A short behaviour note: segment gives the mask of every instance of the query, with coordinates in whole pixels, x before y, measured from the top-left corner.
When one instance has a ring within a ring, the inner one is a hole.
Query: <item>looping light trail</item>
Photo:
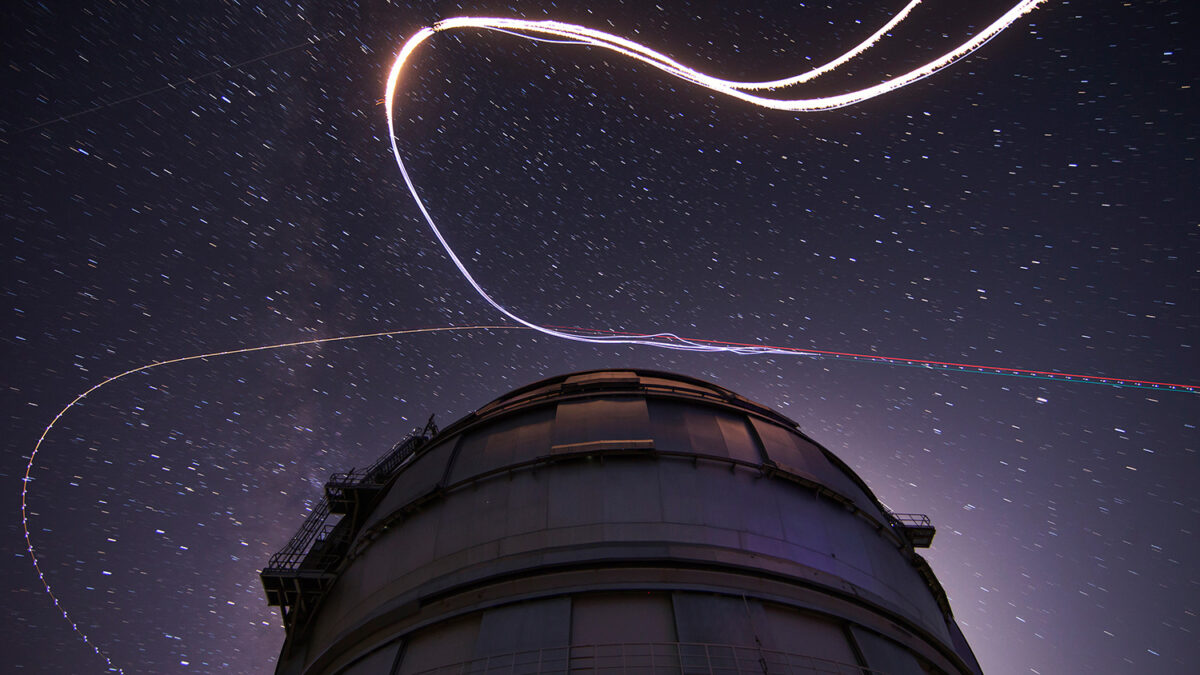
[[[782,354],[818,356],[816,352],[747,345],[732,345],[685,339],[671,333],[640,335],[582,333],[561,330],[538,324],[517,315],[492,297],[476,280],[449,244],[421,198],[400,152],[395,129],[395,97],[402,71],[417,47],[438,32],[470,28],[498,31],[540,41],[563,41],[592,46],[613,51],[692,83],[763,107],[796,112],[826,110],[846,106],[893,91],[934,73],[977,49],[1045,0],[1023,0],[976,35],[956,48],[920,67],[876,85],[836,96],[790,99],[769,98],[747,93],[752,90],[780,88],[807,81],[840,66],[875,44],[908,15],[920,0],[912,0],[891,20],[866,40],[836,59],[816,69],[788,78],[762,82],[735,82],[714,77],[686,66],[656,50],[613,34],[570,23],[489,17],[461,17],[444,20],[416,32],[402,47],[389,72],[384,97],[391,150],[406,186],[424,219],[455,266],[480,297],[506,317],[528,328],[556,337],[583,342],[645,345],[674,350],[747,354]]]
[[[438,32],[470,28],[497,31],[541,42],[585,45],[610,50],[694,84],[766,108],[795,112],[811,112],[848,106],[891,92],[939,71],[981,47],[1044,0],[1023,0],[965,43],[918,68],[878,84],[839,95],[793,99],[764,97],[748,92],[786,88],[812,80],[839,67],[878,43],[917,6],[921,0],[911,0],[899,13],[862,43],[821,67],[786,78],[757,82],[732,81],[711,76],[686,66],[657,51],[617,35],[562,22],[479,17],[463,17],[444,20],[418,31],[403,45],[388,75],[385,100],[391,150],[407,187],[428,226],[461,274],[488,304],[521,326],[485,325],[409,329],[315,339],[208,353],[153,362],[105,379],[72,399],[46,426],[30,454],[21,491],[22,526],[31,562],[46,592],[78,637],[104,659],[110,670],[124,671],[75,624],[56,596],[42,568],[30,533],[28,500],[34,464],[47,437],[64,415],[99,389],[125,377],[166,365],[233,355],[377,337],[484,330],[532,330],[558,338],[588,343],[645,345],[675,350],[760,355],[785,355],[881,362],[897,365],[1144,388],[1200,393],[1200,385],[1175,384],[957,363],[681,337],[672,333],[645,334],[599,329],[545,326],[523,319],[499,303],[482,288],[450,246],[421,199],[399,151],[395,130],[395,95],[402,70],[417,47]]]
[[[640,58],[629,52],[634,51],[644,55],[647,59],[661,60],[663,64],[670,64],[670,73],[706,87],[710,83],[742,91],[780,89],[807,82],[835,69],[872,47],[905,19],[922,0],[912,0],[882,27],[858,45],[835,59],[815,69],[785,78],[767,81],[735,81],[711,77],[685,67],[666,56],[648,49],[642,45],[613,36],[583,28],[590,35],[603,35],[620,42],[619,52],[633,58]],[[534,31],[525,31],[515,28],[490,27],[492,30],[539,42],[607,47],[600,39],[587,39],[577,36],[557,40],[537,37]],[[546,21],[538,23],[546,29],[568,26],[578,29],[583,27]],[[434,29],[454,27],[449,23],[457,20],[451,19],[435,25]],[[569,32],[565,30],[561,33],[555,32],[550,34],[564,34]],[[696,80],[693,76],[702,77],[703,81]]]
[[[496,31],[538,41],[564,42],[588,45],[613,51],[697,85],[767,108],[797,112],[826,110],[850,105],[893,91],[939,71],[979,48],[1045,0],[1023,0],[966,42],[922,66],[873,86],[833,96],[786,99],[769,98],[747,93],[754,90],[782,88],[804,82],[843,65],[881,40],[913,10],[921,0],[912,0],[893,18],[863,42],[825,65],[793,77],[761,82],[737,82],[714,77],[689,67],[652,48],[613,34],[570,23],[489,17],[463,17],[447,19],[418,31],[403,45],[390,70],[384,96],[391,149],[406,186],[425,221],[455,266],[480,297],[506,317],[526,327],[555,337],[582,342],[645,345],[674,350],[766,355],[835,356],[833,352],[687,339],[671,333],[639,334],[599,331],[575,331],[538,324],[519,316],[496,300],[476,280],[449,244],[421,198],[400,152],[395,127],[395,97],[402,71],[417,47],[438,32],[470,28]],[[1108,383],[1108,377],[1076,380]],[[870,359],[875,357],[856,354],[853,358]],[[1005,369],[1016,375],[1019,369]],[[843,353],[837,358],[851,358]]]
[[[810,98],[768,98],[746,92],[758,90],[784,88],[803,83],[839,67],[876,44],[909,15],[921,0],[911,0],[900,12],[863,42],[822,66],[791,77],[761,82],[740,82],[713,77],[684,65],[657,50],[610,33],[563,22],[484,17],[461,17],[444,20],[418,31],[403,45],[390,70],[384,95],[391,151],[405,183],[424,220],[462,276],[487,303],[508,318],[528,328],[558,338],[582,342],[644,345],[681,351],[722,352],[746,355],[786,355],[888,363],[895,365],[1129,387],[1200,393],[1200,386],[927,360],[680,337],[669,332],[649,334],[543,325],[522,318],[496,300],[479,284],[446,240],[420,196],[400,152],[395,127],[395,97],[402,71],[418,46],[438,32],[470,28],[496,31],[536,41],[586,45],[613,51],[697,85],[764,107],[795,112],[820,111],[851,105],[898,89],[941,70],[979,48],[1045,0],[1022,0],[972,38],[922,66],[878,84],[839,95]]]

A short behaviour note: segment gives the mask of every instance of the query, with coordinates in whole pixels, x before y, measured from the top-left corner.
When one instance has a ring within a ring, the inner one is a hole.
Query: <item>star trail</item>
[[[6,91],[0,121],[6,188],[4,328],[8,452],[0,476],[9,482],[7,664],[15,672],[271,672],[283,633],[258,584],[257,571],[303,519],[330,473],[368,464],[431,414],[446,424],[511,388],[553,374],[591,368],[643,366],[707,378],[781,411],[854,467],[891,509],[930,513],[940,533],[928,556],[986,673],[1189,672],[1200,657],[1196,478],[1200,231],[1196,229],[1195,61],[1182,2],[894,2],[728,4],[357,2],[334,5],[108,5],[76,9],[27,2],[10,10]]]

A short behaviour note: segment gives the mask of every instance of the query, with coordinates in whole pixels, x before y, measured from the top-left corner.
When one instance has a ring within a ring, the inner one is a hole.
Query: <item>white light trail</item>
[[[746,90],[774,89],[791,86],[809,81],[842,65],[865,51],[878,42],[907,17],[910,12],[923,0],[913,0],[877,31],[857,46],[835,59],[821,66],[810,71],[786,78],[771,81],[755,82],[741,82],[722,80],[716,80],[737,89]]]
[[[789,99],[764,97],[748,92],[784,88],[807,82],[839,67],[876,44],[909,15],[921,0],[911,0],[895,17],[860,44],[823,66],[787,78],[757,82],[742,82],[718,78],[683,65],[664,54],[639,43],[606,32],[564,22],[481,17],[461,17],[444,20],[418,31],[403,45],[388,75],[385,98],[390,147],[409,191],[429,227],[458,270],[482,298],[503,315],[527,328],[555,337],[586,343],[638,344],[677,350],[745,354],[781,354],[816,357],[838,356],[880,360],[919,367],[960,366],[966,368],[983,368],[964,364],[947,364],[877,357],[683,338],[671,333],[601,335],[602,329],[555,329],[523,319],[492,298],[473,277],[450,246],[421,199],[399,151],[395,130],[395,96],[401,72],[418,46],[438,32],[460,29],[492,30],[542,42],[578,44],[610,50],[694,84],[766,108],[795,112],[821,111],[852,105],[890,92],[927,77],[976,50],[1046,0],[1023,0],[971,39],[925,65],[875,85],[834,96]],[[44,429],[28,459],[21,492],[21,519],[30,560],[47,594],[80,639],[102,657],[110,669],[119,673],[123,670],[80,629],[60,603],[43,570],[30,534],[28,500],[35,461],[48,435],[64,415],[98,389],[127,376],[170,364],[262,351],[368,338],[420,333],[483,330],[514,330],[516,326],[464,326],[386,331],[368,334],[323,338],[201,354],[150,363],[107,378],[78,395],[59,412]],[[999,368],[998,374],[1036,373]],[[1160,383],[1168,387],[1195,387]]]
[[[555,337],[590,343],[638,344],[678,350],[746,354],[784,354],[814,356],[818,354],[760,346],[730,346],[685,339],[669,332],[635,337],[625,335],[586,335],[560,330],[532,322],[515,314],[492,297],[476,280],[449,244],[421,198],[399,150],[395,126],[395,97],[401,73],[418,46],[438,32],[460,29],[479,29],[497,31],[539,41],[560,41],[592,46],[613,51],[692,83],[765,108],[794,112],[812,112],[848,106],[894,91],[943,69],[979,48],[1045,0],[1023,0],[972,38],[939,57],[913,70],[872,86],[837,95],[808,98],[771,98],[749,93],[756,90],[781,88],[805,82],[839,67],[880,41],[914,9],[921,0],[912,0],[890,21],[864,41],[838,58],[816,69],[787,78],[760,82],[737,82],[714,77],[684,65],[664,54],[644,45],[613,34],[570,23],[490,17],[459,17],[440,21],[415,33],[402,47],[389,72],[384,97],[391,150],[405,183],[423,218],[455,266],[480,297],[506,317],[524,326]]]
[[[73,408],[99,389],[128,376],[164,366],[191,361],[273,350],[381,337],[391,337],[427,333],[466,332],[484,330],[524,330],[519,327],[500,325],[472,325],[406,329],[355,335],[312,339],[278,344],[213,352],[153,362],[126,371],[99,382],[77,396],[58,412],[43,431],[29,456],[22,484],[21,495],[21,518],[28,554],[45,592],[79,638],[105,661],[109,669],[118,673],[124,672],[79,626],[71,617],[54,592],[43,569],[31,536],[28,500],[34,466],[37,456],[47,437],[61,419]]]

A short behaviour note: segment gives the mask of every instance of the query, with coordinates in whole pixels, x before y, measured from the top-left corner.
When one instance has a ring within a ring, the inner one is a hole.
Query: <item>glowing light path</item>
[[[905,18],[921,0],[913,0],[885,25],[866,40],[836,59],[816,69],[789,78],[760,82],[738,82],[716,78],[686,66],[656,50],[613,34],[569,23],[488,17],[461,17],[444,20],[418,31],[403,45],[389,72],[384,97],[392,153],[406,185],[422,216],[453,263],[468,282],[485,301],[508,318],[531,329],[559,338],[594,343],[636,344],[687,351],[820,356],[813,351],[684,339],[672,333],[642,335],[568,331],[538,324],[520,317],[493,298],[476,280],[448,243],[421,198],[400,153],[395,130],[395,96],[402,71],[417,47],[438,32],[459,29],[481,29],[513,34],[533,40],[582,44],[613,51],[692,83],[762,107],[795,112],[811,112],[847,106],[893,91],[933,74],[977,49],[1045,0],[1023,0],[968,41],[922,66],[873,86],[834,96],[790,99],[763,97],[748,91],[786,87],[803,82],[835,69],[874,45]]]
[[[637,344],[655,344],[644,341],[650,339],[667,339],[661,334],[656,335],[574,327],[541,327],[501,325],[472,325],[406,329],[336,337],[321,338],[207,353],[148,363],[102,380],[78,395],[59,411],[44,429],[30,454],[23,479],[21,494],[21,519],[28,554],[45,592],[78,637],[105,661],[110,670],[120,673],[124,672],[71,618],[52,588],[43,569],[31,536],[28,500],[34,465],[41,449],[50,433],[65,415],[96,391],[125,377],[160,367],[192,361],[306,346],[382,337],[392,337],[429,333],[448,333],[505,330],[535,330],[553,335],[570,335],[574,339],[587,342],[619,342]],[[951,371],[1045,379],[1066,382],[1104,384],[1112,386],[1184,392],[1195,394],[1200,393],[1200,385],[1192,385],[1018,369],[980,365],[829,351],[755,345],[697,338],[670,337],[686,348],[739,353],[794,355],[855,360]]]
[[[63,607],[58,597],[52,589],[42,567],[32,540],[29,525],[28,498],[34,464],[38,454],[47,437],[64,415],[94,392],[122,378],[156,368],[186,362],[281,349],[371,338],[404,336],[425,333],[446,333],[488,330],[527,330],[523,327],[499,325],[474,325],[470,326],[451,326],[397,330],[355,335],[312,339],[278,344],[213,352],[154,362],[128,370],[99,382],[77,396],[57,413],[41,434],[28,459],[21,492],[21,519],[28,552],[33,566],[45,591],[77,636],[105,661],[109,669],[121,673],[125,672],[86,635]]]
[[[964,363],[823,350],[757,345],[700,338],[685,338],[686,342],[723,347],[730,352],[753,347],[766,350],[758,353],[785,354],[887,364],[892,365],[958,372],[1040,379],[1068,383],[1080,383],[1104,385],[1123,388],[1132,388],[1200,394],[1200,384],[1185,384],[1079,374]],[[570,331],[574,334],[609,335],[632,337],[650,337],[649,335],[629,332],[571,327],[550,326],[555,329]]]
[[[28,553],[44,589],[78,637],[105,661],[111,671],[124,672],[81,630],[66,611],[47,580],[30,534],[28,500],[35,461],[47,438],[64,415],[98,389],[131,375],[171,364],[265,351],[380,337],[487,330],[533,330],[554,337],[589,343],[633,344],[688,351],[767,355],[787,355],[887,363],[893,365],[1170,391],[1200,394],[1200,386],[927,360],[680,337],[671,333],[649,334],[585,328],[537,325],[516,315],[492,298],[476,281],[446,241],[420,197],[404,163],[397,144],[394,123],[394,99],[401,71],[416,48],[435,33],[455,29],[480,29],[497,31],[543,42],[579,44],[611,50],[692,83],[767,108],[796,112],[827,110],[850,105],[891,92],[937,72],[980,47],[1045,0],[1024,0],[968,41],[923,66],[876,85],[834,96],[792,99],[762,97],[747,92],[791,87],[832,71],[873,46],[909,15],[921,0],[913,0],[894,17],[862,43],[827,64],[792,77],[762,82],[737,82],[706,75],[641,44],[608,33],[562,22],[470,17],[449,19],[419,31],[404,44],[389,74],[385,99],[391,148],[406,185],[427,224],[462,275],[487,303],[520,326],[496,325],[453,326],[397,330],[355,335],[323,338],[215,352],[153,362],[107,378],[75,397],[46,426],[29,456],[21,492],[21,518]]]
[[[888,363],[894,365],[1107,385],[1200,393],[1197,386],[1191,385],[926,360],[679,337],[672,333],[643,334],[610,330],[581,329],[537,324],[520,317],[497,301],[479,284],[448,243],[421,198],[400,153],[395,128],[395,96],[402,71],[417,47],[438,32],[456,29],[477,29],[492,30],[541,42],[579,44],[611,50],[689,82],[763,107],[796,112],[818,111],[851,105],[896,90],[939,71],[982,46],[1025,14],[1036,8],[1043,0],[1023,0],[967,42],[920,67],[876,85],[839,95],[804,99],[767,98],[746,92],[791,87],[832,71],[876,44],[909,15],[921,0],[912,0],[894,17],[864,41],[827,64],[792,77],[760,82],[740,82],[717,78],[688,67],[655,50],[613,34],[563,22],[481,17],[451,18],[419,31],[404,44],[390,70],[384,97],[392,153],[406,185],[428,226],[461,274],[486,302],[510,319],[526,327],[555,337],[590,343],[636,344],[676,350],[761,355],[788,355]]]
[[[763,107],[796,112],[818,111],[847,106],[890,92],[935,73],[976,50],[1045,0],[1023,0],[965,43],[922,66],[878,84],[839,95],[793,99],[769,98],[747,93],[756,90],[786,88],[802,83],[838,68],[876,44],[909,15],[921,0],[911,0],[899,13],[864,41],[825,65],[788,78],[758,82],[740,82],[716,78],[686,66],[660,52],[616,35],[569,23],[486,17],[461,17],[444,20],[417,32],[404,44],[390,70],[384,95],[391,150],[406,186],[429,227],[460,273],[485,301],[508,318],[528,328],[555,337],[582,342],[644,345],[683,351],[722,352],[750,355],[788,355],[888,363],[895,365],[1129,387],[1200,393],[1198,386],[1191,385],[915,359],[681,337],[669,332],[650,334],[541,325],[522,318],[493,298],[476,280],[446,240],[420,196],[400,152],[395,131],[395,96],[403,69],[418,46],[438,32],[456,29],[483,29],[509,34],[540,42],[579,44],[611,50],[684,80]]]

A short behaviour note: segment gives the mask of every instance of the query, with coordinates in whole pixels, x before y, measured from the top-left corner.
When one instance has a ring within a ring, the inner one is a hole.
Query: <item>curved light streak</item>
[[[839,66],[879,41],[892,28],[907,16],[916,3],[910,3],[888,24],[865,41],[834,61],[813,71],[781,80],[762,82],[736,82],[715,77],[684,65],[657,50],[616,35],[578,25],[555,21],[535,21],[494,17],[458,17],[440,21],[417,32],[403,46],[389,74],[387,89],[389,127],[392,123],[392,102],[400,72],[416,47],[437,32],[467,28],[502,31],[526,35],[549,35],[613,51],[687,81],[766,108],[795,112],[809,112],[849,106],[893,91],[931,75],[978,49],[1045,0],[1023,0],[964,43],[922,66],[872,86],[837,95],[808,98],[780,99],[749,94],[746,90],[776,88],[805,81]]]
[[[1056,371],[1046,371],[987,365],[860,353],[759,345],[702,338],[685,338],[690,342],[734,348],[756,347],[771,350],[775,353],[864,362],[881,363],[890,365],[956,372],[1006,376],[1055,381],[1067,383],[1081,383],[1103,385],[1121,388],[1132,388],[1200,394],[1200,385],[1081,374]],[[621,331],[553,326],[561,329],[584,333],[635,336],[647,336],[643,334]]]
[[[858,45],[828,63],[803,73],[780,79],[764,81],[737,81],[705,76],[705,81],[740,90],[768,90],[789,87],[809,81],[835,69],[856,57],[877,43],[906,18],[923,0],[912,0],[878,30]],[[576,38],[560,40],[541,38],[519,30],[492,27],[496,31],[539,42],[581,45],[604,46],[598,42]],[[680,73],[691,70],[666,56],[648,49],[637,43],[621,40],[622,46],[642,54],[649,58],[661,60]]]
[[[483,17],[461,17],[444,20],[418,31],[403,45],[390,70],[384,96],[391,150],[406,186],[428,226],[463,277],[488,304],[508,318],[528,328],[555,337],[581,342],[647,345],[674,350],[764,355],[787,355],[889,363],[895,365],[1129,387],[1200,393],[1200,386],[1193,385],[928,360],[680,337],[672,333],[649,334],[543,325],[522,318],[497,301],[479,284],[446,240],[420,196],[400,152],[395,127],[395,96],[402,70],[418,46],[440,31],[471,28],[496,31],[538,41],[589,45],[613,51],[687,81],[760,106],[796,112],[818,111],[847,106],[890,92],[935,73],[983,46],[1015,21],[1041,4],[1045,0],[1022,0],[971,39],[926,64],[876,85],[834,96],[788,99],[767,98],[747,93],[754,90],[782,88],[805,82],[839,67],[877,43],[910,14],[921,0],[911,0],[897,15],[860,44],[821,67],[787,78],[757,82],[740,82],[713,77],[686,66],[660,52],[613,34],[563,22]]]
[[[823,74],[831,71],[849,61],[874,45],[906,18],[915,7],[920,4],[921,0],[912,0],[905,7],[883,26],[861,43],[837,58],[813,70],[786,78],[771,81],[755,82],[742,82],[723,80],[716,80],[735,88],[745,90],[774,89],[791,86],[809,81]]]
[[[477,17],[463,17],[445,20],[417,32],[404,44],[388,75],[385,98],[390,147],[407,187],[423,217],[458,270],[485,301],[521,326],[491,325],[455,326],[398,330],[315,339],[200,354],[149,363],[108,378],[83,391],[59,411],[41,433],[28,459],[21,492],[21,519],[28,554],[45,592],[79,638],[119,674],[125,672],[74,623],[51,587],[37,555],[29,527],[28,498],[35,461],[48,436],[64,415],[98,389],[133,374],[172,364],[263,351],[361,339],[427,333],[528,329],[555,337],[586,343],[633,344],[688,351],[768,355],[786,355],[882,362],[896,365],[1132,387],[1200,393],[1200,386],[914,359],[680,337],[671,333],[642,334],[601,329],[543,326],[521,318],[492,298],[473,277],[439,230],[418,192],[399,151],[395,133],[394,100],[401,71],[417,47],[437,32],[469,28],[492,30],[542,42],[588,45],[613,51],[700,86],[766,108],[795,112],[827,110],[852,105],[890,92],[927,77],[978,49],[1044,0],[1023,0],[970,40],[925,65],[878,84],[839,95],[809,98],[781,99],[764,97],[746,92],[784,88],[807,82],[840,66],[872,47],[907,16],[922,0],[912,0],[896,16],[859,45],[821,67],[783,79],[753,82],[732,81],[711,76],[686,66],[653,49],[609,33],[563,22]]]
[[[501,325],[466,325],[396,330],[354,335],[312,339],[262,346],[214,352],[152,362],[126,371],[99,382],[77,396],[57,413],[41,434],[29,457],[22,483],[21,498],[21,520],[28,552],[32,563],[45,592],[79,638],[106,662],[109,669],[121,673],[125,672],[108,655],[85,634],[63,606],[47,580],[32,540],[29,525],[28,499],[33,469],[37,456],[47,437],[64,415],[94,392],[116,381],[131,375],[156,368],[185,362],[272,350],[380,337],[390,337],[426,333],[464,332],[483,330],[522,330],[520,327]]]
[[[405,329],[298,341],[200,354],[149,363],[104,379],[78,395],[59,411],[44,429],[30,454],[22,482],[21,499],[21,519],[28,555],[45,592],[79,639],[106,662],[109,669],[121,673],[125,672],[82,631],[64,607],[46,577],[32,540],[28,502],[34,464],[48,436],[65,415],[99,389],[128,376],[160,367],[192,361],[281,349],[371,338],[431,333],[467,332],[481,330],[535,330],[553,335],[570,335],[582,342],[608,342],[620,340],[626,343],[647,344],[638,340],[662,338],[663,334],[647,334],[575,327],[552,327],[544,329],[527,326],[495,325],[471,325]],[[1200,393],[1200,385],[1148,381],[960,363],[842,352],[756,345],[700,338],[679,338],[671,337],[690,347],[707,347],[709,351],[745,353],[791,355],[854,360],[949,371],[1011,376],[1069,382],[1099,384],[1120,387]],[[593,339],[579,339],[590,333]]]
[[[460,17],[443,20],[418,31],[404,43],[389,72],[384,97],[391,150],[406,186],[425,221],[455,266],[480,297],[500,313],[521,325],[551,336],[577,341],[596,343],[637,344],[684,351],[727,352],[742,354],[795,354],[817,356],[812,352],[753,346],[732,346],[685,339],[669,332],[633,337],[622,335],[585,335],[559,330],[530,321],[514,313],[491,296],[476,280],[448,242],[421,198],[399,150],[395,126],[395,96],[402,71],[417,48],[437,32],[468,28],[498,31],[537,40],[558,39],[610,50],[689,82],[767,108],[797,112],[825,110],[846,106],[893,91],[935,73],[977,49],[1045,0],[1023,0],[975,36],[942,56],[906,73],[873,86],[838,95],[811,98],[781,99],[762,97],[747,91],[785,86],[810,79],[839,66],[870,47],[907,16],[920,0],[913,0],[883,27],[862,43],[824,66],[790,78],[757,83],[735,82],[713,77],[686,66],[651,48],[613,34],[570,23],[489,17]]]

